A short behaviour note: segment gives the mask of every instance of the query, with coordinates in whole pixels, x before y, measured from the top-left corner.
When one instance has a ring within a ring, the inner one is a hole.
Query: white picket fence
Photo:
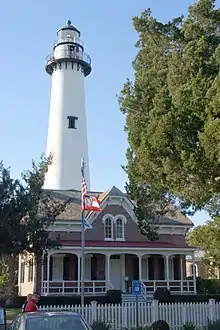
[[[192,323],[199,327],[203,327],[210,321],[214,321],[220,318],[220,303],[212,299],[208,302],[188,303],[181,303],[159,304],[156,300],[151,303],[138,303],[138,316],[136,310],[136,303],[132,303],[98,305],[94,300],[90,305],[82,307],[81,305],[50,306],[41,306],[39,310],[46,311],[58,311],[63,310],[79,312],[87,321],[88,323],[92,324],[94,320],[97,321],[103,321],[111,324],[111,329],[136,328],[136,318],[138,317],[138,322],[139,326],[149,325],[158,319],[167,321],[172,329],[180,329],[186,323]]]

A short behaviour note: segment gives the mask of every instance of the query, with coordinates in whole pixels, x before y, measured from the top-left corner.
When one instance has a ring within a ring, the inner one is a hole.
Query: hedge
[[[44,306],[51,305],[55,306],[66,305],[79,305],[81,302],[81,296],[77,295],[68,296],[60,295],[58,296],[42,296],[38,302],[38,306]],[[121,291],[117,290],[110,290],[105,294],[107,295],[99,296],[85,296],[84,301],[85,305],[91,304],[90,303],[95,300],[99,303],[97,304],[117,303],[121,303]],[[21,308],[26,299],[26,296],[15,296],[7,299],[6,304],[6,308]]]
[[[203,279],[198,277],[196,280],[196,282],[197,292],[203,294],[220,294],[220,280],[218,279]]]
[[[185,295],[187,294],[180,295],[176,294],[170,296],[170,299],[162,298],[159,301],[158,299],[159,303],[163,303],[188,302],[207,302],[211,299],[215,299],[216,301],[220,301],[220,294],[207,294],[209,295],[203,294],[197,294]]]

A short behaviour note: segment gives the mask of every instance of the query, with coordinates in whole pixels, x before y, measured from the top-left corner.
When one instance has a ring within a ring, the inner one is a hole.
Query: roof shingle
[[[45,190],[44,192],[49,195],[55,199],[68,202],[66,206],[65,211],[59,215],[56,219],[59,220],[81,220],[81,191],[71,190]],[[159,224],[176,225],[193,225],[192,221],[178,210],[171,206],[170,209],[165,216],[160,217]],[[103,202],[107,196],[123,197],[127,197],[126,194],[119,190],[117,187],[113,186],[112,189],[104,192],[90,192],[90,194],[97,197],[100,202]]]

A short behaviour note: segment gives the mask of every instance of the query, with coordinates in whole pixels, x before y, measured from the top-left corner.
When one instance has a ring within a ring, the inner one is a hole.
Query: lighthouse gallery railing
[[[55,53],[49,54],[46,58],[46,65],[51,63],[57,59],[71,59],[71,58],[84,61],[86,63],[89,65],[91,65],[91,59],[89,55],[88,55],[84,52],[80,52],[68,50],[59,50],[57,58],[54,54]]]

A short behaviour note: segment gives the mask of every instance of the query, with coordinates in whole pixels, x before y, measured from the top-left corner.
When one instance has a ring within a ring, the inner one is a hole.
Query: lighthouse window
[[[78,119],[78,117],[73,116],[69,116],[67,117],[68,121],[68,128],[71,129],[76,129],[76,122]]]
[[[69,46],[69,50],[72,54],[75,50],[75,46],[71,46],[73,45]]]

